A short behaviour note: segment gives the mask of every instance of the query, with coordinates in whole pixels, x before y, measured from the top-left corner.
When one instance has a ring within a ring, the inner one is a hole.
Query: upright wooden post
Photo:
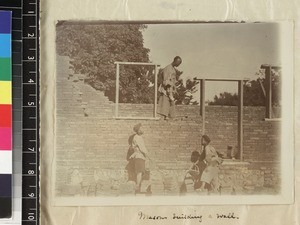
[[[266,118],[272,118],[272,83],[271,70],[271,66],[267,66],[269,67],[266,67],[265,72],[266,91]]]
[[[201,88],[200,93],[200,114],[202,117],[202,134],[205,134],[205,79],[201,79],[200,82],[200,90]]]
[[[243,160],[243,80],[239,80],[241,81],[238,81],[238,100],[239,98],[238,107],[238,146],[240,154],[240,160]]]
[[[155,72],[154,70],[155,74],[154,73],[155,77],[155,89],[154,93],[155,91],[154,96],[154,118],[156,118],[157,112],[157,95],[158,89],[157,84],[158,86],[157,82],[158,76],[157,78],[158,74],[157,65],[155,65]]]
[[[116,89],[115,104],[115,116],[117,119],[118,115],[119,105],[118,106],[119,102],[119,63],[117,63],[116,66]]]

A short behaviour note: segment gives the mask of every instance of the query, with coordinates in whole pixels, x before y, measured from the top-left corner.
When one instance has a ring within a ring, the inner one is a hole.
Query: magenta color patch
[[[0,128],[0,151],[3,150],[7,150],[11,151],[12,149],[12,129],[10,128]]]

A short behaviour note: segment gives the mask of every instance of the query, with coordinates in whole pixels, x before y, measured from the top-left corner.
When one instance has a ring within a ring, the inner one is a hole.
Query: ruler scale
[[[22,29],[23,33],[22,40],[23,38],[23,55],[22,59],[23,79],[22,83],[23,89],[23,103],[22,107],[23,113],[23,176],[22,213],[22,224],[27,225],[39,224],[39,121],[39,52],[39,4],[38,0],[23,0],[22,9],[22,15],[23,25]]]

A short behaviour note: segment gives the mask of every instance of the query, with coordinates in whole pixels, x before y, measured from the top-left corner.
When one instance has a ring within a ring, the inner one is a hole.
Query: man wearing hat
[[[141,183],[142,179],[142,176],[145,171],[145,161],[147,157],[148,159],[148,150],[146,149],[144,141],[142,136],[143,134],[142,128],[142,124],[141,123],[137,124],[136,124],[133,129],[136,134],[134,135],[131,146],[134,151],[134,153],[129,158],[134,160],[134,167],[136,175],[136,182],[137,186],[136,187],[136,191],[139,192],[140,190]]]

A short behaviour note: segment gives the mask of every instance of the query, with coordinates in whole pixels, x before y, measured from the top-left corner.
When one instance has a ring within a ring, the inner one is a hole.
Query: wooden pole
[[[266,118],[272,118],[272,85],[271,70],[271,66],[267,66],[269,67],[266,67],[265,74],[266,90]]]
[[[241,80],[239,81],[238,82],[238,96],[239,100],[238,105],[238,146],[240,154],[240,160],[243,160],[243,81]]]
[[[202,79],[199,79],[199,94],[200,92],[199,101],[200,106],[199,111],[199,115],[202,116]]]
[[[157,112],[157,95],[158,89],[157,84],[158,86],[157,82],[157,78],[158,74],[157,65],[155,65],[155,72],[154,70],[155,74],[154,73],[155,77],[155,89],[154,93],[155,91],[154,96],[154,118],[156,118]]]
[[[205,134],[205,79],[201,79],[200,82],[200,90],[201,88],[200,93],[200,114],[202,117],[202,134]]]
[[[118,115],[119,105],[118,106],[119,102],[119,63],[116,63],[116,90],[115,105],[115,116],[117,119]]]

